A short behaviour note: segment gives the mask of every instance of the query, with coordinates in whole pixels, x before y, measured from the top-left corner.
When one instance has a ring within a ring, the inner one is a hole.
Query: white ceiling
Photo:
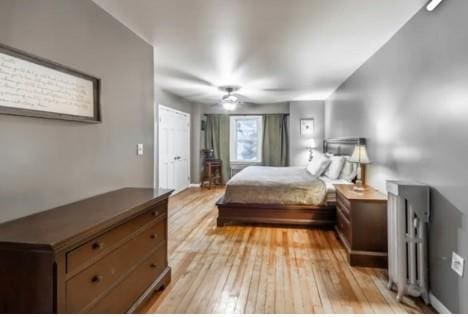
[[[216,87],[222,85],[233,84],[242,86],[240,93],[247,102],[266,103],[293,100],[321,100],[326,98],[350,75],[385,43],[425,4],[427,0],[93,0],[100,6],[155,47],[156,74],[155,79],[162,88],[191,100],[207,103],[218,101],[222,94]]]

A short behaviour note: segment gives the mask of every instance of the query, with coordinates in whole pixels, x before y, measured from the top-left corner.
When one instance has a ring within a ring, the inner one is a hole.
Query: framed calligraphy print
[[[88,122],[101,122],[100,103],[100,80],[94,77],[67,67],[4,45],[0,43],[0,114],[18,115],[27,116]]]

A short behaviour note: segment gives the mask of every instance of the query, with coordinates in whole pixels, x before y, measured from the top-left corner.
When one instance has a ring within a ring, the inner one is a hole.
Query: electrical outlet
[[[453,252],[452,254],[451,269],[455,272],[461,277],[463,277],[464,265],[464,258],[463,258],[459,255],[457,253]]]
[[[141,156],[142,154],[143,156],[143,144],[137,144],[137,155]]]

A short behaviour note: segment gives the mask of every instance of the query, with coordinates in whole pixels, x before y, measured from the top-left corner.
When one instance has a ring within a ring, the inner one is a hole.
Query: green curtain
[[[289,147],[288,140],[288,119],[286,114],[268,114],[263,116],[263,140],[262,157],[263,165],[268,166],[288,166],[289,161],[288,148]]]
[[[230,120],[228,115],[222,114],[207,114],[205,137],[205,144],[207,149],[214,150],[214,154],[215,158],[222,160],[223,166],[223,179],[224,183],[229,180],[230,172],[230,150],[229,148],[230,144],[229,140],[230,132]]]

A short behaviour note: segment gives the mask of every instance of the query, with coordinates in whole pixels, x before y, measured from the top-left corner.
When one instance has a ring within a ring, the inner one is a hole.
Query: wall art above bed
[[[88,122],[101,122],[100,105],[100,80],[94,77],[36,56],[31,55],[16,49],[0,44],[0,114],[16,115]]]
[[[304,118],[300,120],[301,137],[302,136],[312,136],[314,133],[314,119],[312,118]]]

